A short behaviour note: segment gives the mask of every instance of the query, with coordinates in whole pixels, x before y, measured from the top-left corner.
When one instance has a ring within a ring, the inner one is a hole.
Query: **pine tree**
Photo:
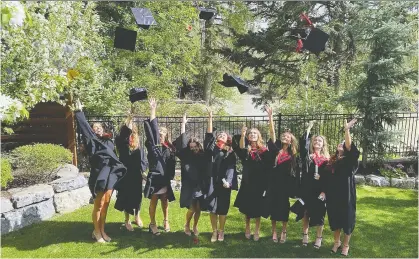
[[[389,126],[395,125],[397,121],[397,113],[405,108],[406,101],[405,97],[396,93],[395,89],[401,85],[408,83],[417,76],[417,72],[410,69],[406,61],[414,52],[412,41],[408,39],[414,25],[408,18],[412,3],[396,2],[375,2],[371,4],[363,3],[360,9],[360,23],[353,23],[354,27],[358,28],[357,37],[362,38],[366,44],[362,47],[369,49],[368,58],[362,65],[363,69],[359,85],[354,91],[346,94],[343,99],[356,107],[363,119],[356,131],[361,137],[363,157],[363,165],[365,167],[370,154],[375,154],[377,160],[382,160],[396,138],[397,132],[388,130]]]

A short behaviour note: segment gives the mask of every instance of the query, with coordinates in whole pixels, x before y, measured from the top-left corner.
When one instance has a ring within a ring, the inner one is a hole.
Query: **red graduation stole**
[[[313,158],[313,162],[319,167],[324,163],[329,160],[323,156],[319,156],[315,153]]]
[[[261,160],[259,155],[267,151],[267,148],[266,147],[262,147],[258,149],[256,148],[252,148],[249,153],[250,153],[251,159],[254,160]]]
[[[277,163],[278,165],[291,159],[291,155],[287,153],[283,152],[279,154],[278,153]]]

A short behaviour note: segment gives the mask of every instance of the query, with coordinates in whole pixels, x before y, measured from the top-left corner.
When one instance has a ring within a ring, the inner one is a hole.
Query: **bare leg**
[[[278,241],[277,237],[276,224],[276,220],[271,220],[272,228],[272,239],[276,244]]]
[[[150,220],[150,224],[149,228],[151,229],[153,233],[157,233],[158,231],[156,223],[155,214],[156,216],[156,210],[158,199],[158,195],[154,194],[153,194],[150,201],[149,212]]]
[[[341,246],[340,235],[341,230],[339,229],[338,229],[334,231],[334,245],[332,249],[332,252],[336,253],[340,246]]]
[[[257,241],[259,240],[259,238],[260,224],[261,218],[259,217],[255,219],[255,225],[254,240]]]
[[[324,226],[318,226],[317,229],[317,233],[316,240],[314,246],[315,248],[319,248],[321,247],[322,239],[322,234]]]
[[[100,226],[101,232],[103,237],[105,241],[111,241],[111,239],[105,232],[105,225],[108,208],[110,203],[111,197],[113,190],[107,190],[104,195],[105,201],[103,205],[103,207],[101,211]]]
[[[104,192],[98,192],[96,197],[94,201],[94,207],[92,213],[92,219],[94,227],[94,231],[93,234],[97,241],[100,242],[104,242],[101,232],[100,225],[101,211],[105,203]]]
[[[130,214],[128,212],[124,212],[125,214],[125,226],[128,231],[132,231],[134,230],[131,224],[130,219]]]
[[[210,213],[210,219],[213,232],[211,239],[211,242],[213,242],[217,241],[217,221],[218,215],[214,214],[215,213]]]
[[[248,239],[250,239],[251,234],[250,225],[250,218],[245,215],[245,237]]]
[[[190,226],[190,222],[194,214],[193,206],[190,207],[192,208],[189,208],[186,214],[186,218],[185,229],[184,231],[186,235],[190,236],[191,235]]]
[[[305,246],[307,246],[309,238],[308,236],[309,224],[309,218],[307,212],[306,212],[303,219],[303,237],[302,244]]]
[[[143,227],[143,223],[140,216],[140,212],[135,210],[134,209],[135,219],[135,223],[141,228]]]
[[[193,231],[195,236],[196,236],[200,233],[199,232],[197,228],[198,222],[200,217],[201,211],[199,202],[195,202],[194,207],[194,218]]]
[[[167,193],[163,194],[162,194],[160,198],[161,200],[162,209],[164,217],[164,222],[163,220],[164,225],[164,227],[163,225],[165,231],[168,232],[170,231],[170,227],[168,221],[168,200]]]
[[[224,230],[226,219],[226,215],[219,215],[220,229],[219,228],[218,239],[220,241],[224,241]]]
[[[288,222],[287,221],[283,221],[282,224],[282,229],[280,243],[285,243],[287,235],[287,226]]]
[[[345,234],[343,245],[342,251],[341,254],[347,256],[349,251],[349,243],[351,236],[352,235],[347,235]]]

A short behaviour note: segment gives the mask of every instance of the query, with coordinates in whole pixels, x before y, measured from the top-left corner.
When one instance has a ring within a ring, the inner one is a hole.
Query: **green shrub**
[[[36,144],[32,145],[29,145],[18,147],[11,152],[11,156],[13,164],[16,168],[16,172],[15,177],[24,180],[25,182],[38,183],[44,183],[53,180],[60,166],[67,163],[71,163],[72,159],[72,153],[67,149],[61,146],[53,144]]]
[[[2,158],[1,159],[1,186],[2,188],[6,188],[7,184],[13,180],[12,172],[12,168],[10,163],[8,159]]]

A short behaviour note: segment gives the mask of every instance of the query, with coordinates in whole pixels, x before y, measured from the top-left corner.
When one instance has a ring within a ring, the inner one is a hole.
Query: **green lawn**
[[[90,222],[92,205],[87,206],[75,212],[56,217],[48,221],[33,225],[2,237],[1,252],[1,257],[78,257],[89,258],[110,257],[114,258],[123,257],[174,257],[178,258],[229,257],[238,257],[242,258],[255,257],[337,257],[329,252],[333,244],[333,236],[327,225],[323,234],[323,245],[319,250],[315,250],[312,245],[315,237],[315,229],[310,230],[310,243],[308,247],[301,247],[301,239],[302,227],[301,222],[296,223],[292,213],[288,231],[288,239],[285,244],[273,243],[271,239],[270,221],[262,220],[261,239],[257,242],[245,239],[243,217],[236,208],[232,207],[226,223],[226,234],[224,242],[211,243],[209,217],[207,213],[203,213],[200,224],[200,230],[199,243],[194,243],[193,237],[187,237],[183,232],[185,210],[180,210],[178,201],[170,204],[170,222],[173,233],[164,233],[159,237],[154,237],[145,229],[136,228],[134,232],[127,232],[122,226],[123,214],[111,207],[108,214],[107,233],[113,238],[112,242],[105,244],[94,243],[90,238],[93,226]],[[350,256],[355,257],[418,257],[418,200],[417,191],[388,188],[376,188],[365,186],[358,187],[357,224],[351,241]],[[141,213],[143,221],[147,225],[149,221],[147,216],[148,200],[144,198],[143,207]],[[161,211],[158,211],[158,221],[161,226],[162,216]],[[236,194],[234,191],[233,203]]]

